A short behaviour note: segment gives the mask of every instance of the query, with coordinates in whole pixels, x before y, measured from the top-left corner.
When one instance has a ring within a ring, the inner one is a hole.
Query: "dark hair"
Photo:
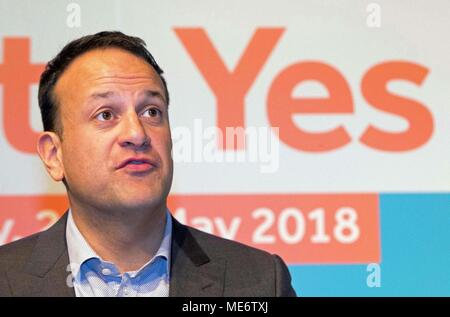
[[[169,96],[166,81],[162,75],[163,71],[159,66],[151,54],[146,48],[146,43],[140,38],[126,35],[118,31],[105,31],[90,35],[84,36],[69,43],[47,64],[45,69],[40,78],[38,97],[44,131],[48,131],[57,132],[62,138],[62,127],[58,113],[58,101],[55,97],[54,88],[59,78],[71,63],[79,56],[91,50],[105,48],[117,48],[122,49],[142,59],[152,66],[162,80],[165,92],[167,103],[169,103]]]

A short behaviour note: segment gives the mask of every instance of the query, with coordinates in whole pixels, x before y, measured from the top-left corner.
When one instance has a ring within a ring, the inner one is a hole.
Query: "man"
[[[172,147],[168,113],[169,97],[167,86],[161,70],[141,39],[125,35],[119,32],[100,32],[71,42],[49,63],[41,77],[39,89],[39,102],[44,128],[38,139],[37,149],[47,171],[55,181],[62,181],[66,187],[70,208],[56,224],[46,231],[0,247],[0,296],[295,296],[286,265],[279,257],[235,242],[219,238],[180,224],[170,214],[166,205],[173,175]]]

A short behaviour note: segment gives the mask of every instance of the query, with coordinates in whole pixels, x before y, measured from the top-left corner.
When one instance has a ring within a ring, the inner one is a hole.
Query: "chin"
[[[155,195],[148,196],[144,196],[141,195],[137,196],[129,196],[122,200],[122,204],[125,208],[136,209],[149,208],[153,208],[158,207],[165,203],[165,199],[161,196],[153,196]]]
[[[124,208],[136,209],[149,208],[156,208],[165,205],[168,194],[168,190],[165,190],[164,186],[153,184],[154,186],[149,185],[141,186],[127,186],[125,185],[115,189],[115,201]]]

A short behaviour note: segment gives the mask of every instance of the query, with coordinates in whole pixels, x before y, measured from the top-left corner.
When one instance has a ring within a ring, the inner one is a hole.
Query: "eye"
[[[153,107],[147,109],[143,112],[143,116],[148,117],[157,118],[155,117],[161,116],[162,112],[157,108]]]
[[[101,121],[109,121],[113,119],[113,114],[110,110],[107,110],[103,111],[96,116],[96,120],[97,119]]]

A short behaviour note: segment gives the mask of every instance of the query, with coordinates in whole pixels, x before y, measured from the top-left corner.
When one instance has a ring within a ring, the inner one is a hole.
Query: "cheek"
[[[171,157],[172,143],[172,141],[170,133],[167,133],[164,138],[164,141],[162,145],[164,147],[165,155]]]
[[[153,138],[153,144],[155,149],[158,153],[164,165],[172,165],[172,155],[171,157],[172,142],[171,138],[170,133],[165,133],[167,134],[162,135],[161,134],[159,138]]]
[[[102,167],[107,165],[106,158],[104,153],[104,149],[99,142],[91,137],[92,138],[85,138],[84,140],[80,138],[76,141],[71,140],[67,140],[66,146],[63,147],[63,155],[64,169],[69,176],[81,174],[79,175],[92,175],[93,171],[97,176],[101,171]]]

